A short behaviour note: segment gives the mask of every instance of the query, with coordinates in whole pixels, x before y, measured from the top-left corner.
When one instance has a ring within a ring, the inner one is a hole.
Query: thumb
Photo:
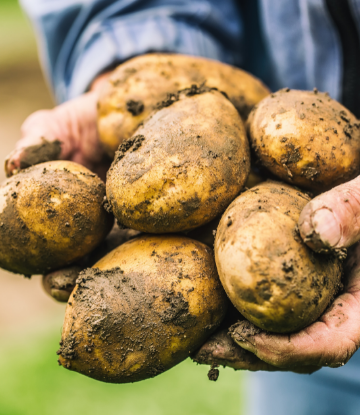
[[[356,242],[360,240],[360,176],[351,181],[336,187],[329,191],[318,196],[308,203],[303,210],[299,218],[299,229],[301,236],[307,245],[316,251],[320,251],[326,249],[337,249],[348,248]]]

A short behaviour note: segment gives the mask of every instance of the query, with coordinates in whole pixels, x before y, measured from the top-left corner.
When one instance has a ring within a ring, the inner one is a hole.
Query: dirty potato
[[[230,299],[237,309],[250,321],[261,328],[272,332],[287,333],[299,330],[309,325],[319,317],[330,303],[340,286],[342,267],[340,259],[332,255],[315,253],[303,243],[296,230],[297,222],[301,211],[310,199],[307,195],[285,184],[268,181],[240,195],[228,208],[220,221],[215,240],[215,258],[221,281]]]
[[[211,249],[201,243],[182,236],[141,236],[125,243],[114,250],[89,269],[81,273],[67,306],[59,355],[59,363],[69,369],[105,382],[120,383],[140,381],[157,375],[179,363],[200,346],[220,324],[225,315],[228,301],[219,281]]]
[[[19,273],[27,275],[45,273],[50,270],[65,266],[84,256],[94,249],[96,245],[104,239],[112,227],[113,217],[105,211],[102,205],[105,194],[105,185],[97,176],[84,167],[72,162],[64,161],[54,161],[40,164],[24,170],[4,182],[0,188],[0,267],[15,273]]]
[[[246,181],[250,168],[249,146],[242,121],[232,103],[219,92],[202,88],[191,88],[178,94],[177,101],[156,112],[137,130],[135,135],[120,146],[107,177],[107,197],[113,212],[120,223],[129,228],[151,233],[169,233],[190,230],[209,222],[222,212],[237,195]]]
[[[251,113],[247,124],[250,142],[262,164],[278,177],[290,183],[306,188],[322,192],[356,177],[360,171],[360,123],[352,113],[339,103],[332,99],[325,93],[284,89],[263,99]]]
[[[98,111],[98,127],[101,140],[109,154],[113,156],[120,143],[131,137],[139,125],[156,107],[159,102],[167,99],[169,94],[175,94],[179,89],[187,88],[194,84],[199,85],[204,84],[210,87],[215,87],[225,92],[244,120],[254,105],[271,92],[257,79],[246,72],[228,65],[215,61],[192,56],[167,54],[149,54],[134,58],[120,65],[109,78],[99,100]]]

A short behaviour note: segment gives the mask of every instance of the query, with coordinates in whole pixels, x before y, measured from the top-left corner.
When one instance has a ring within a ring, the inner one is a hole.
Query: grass
[[[29,22],[16,0],[0,0],[0,67],[9,66],[17,63],[36,59],[36,46],[33,32]]]
[[[190,359],[156,378],[133,384],[116,385],[99,382],[59,367],[56,362],[57,358],[56,354],[59,338],[59,325],[56,329],[44,330],[30,334],[26,333],[10,340],[7,335],[7,341],[0,344],[0,415],[61,415],[65,414],[88,415],[96,414],[117,415],[228,415],[238,415],[240,406],[240,373],[227,369],[221,370],[218,382],[210,382],[207,378],[208,367],[195,365]]]

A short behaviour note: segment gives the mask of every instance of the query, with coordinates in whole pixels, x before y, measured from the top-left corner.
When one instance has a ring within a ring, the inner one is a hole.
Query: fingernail
[[[313,229],[316,233],[320,241],[327,247],[335,247],[341,239],[341,228],[339,223],[332,212],[329,209],[323,208],[314,213],[311,221]]]

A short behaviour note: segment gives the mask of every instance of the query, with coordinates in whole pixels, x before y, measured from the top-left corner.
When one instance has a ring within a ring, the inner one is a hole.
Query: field
[[[65,306],[56,303],[42,291],[39,276],[28,280],[20,276],[0,271],[0,415],[57,415],[63,414],[90,415],[102,413],[109,415],[210,415],[221,414],[232,415],[239,414],[242,400],[240,391],[243,375],[229,369],[221,370],[219,380],[215,383],[207,381],[207,367],[197,366],[189,360],[157,378],[135,384],[123,385],[110,385],[97,382],[57,366],[57,352]],[[27,115],[40,108],[51,108],[53,103],[42,77],[37,61],[35,43],[29,24],[14,0],[0,0],[0,150],[3,161],[19,137],[20,125]],[[1,170],[0,175],[2,181],[5,177]]]

